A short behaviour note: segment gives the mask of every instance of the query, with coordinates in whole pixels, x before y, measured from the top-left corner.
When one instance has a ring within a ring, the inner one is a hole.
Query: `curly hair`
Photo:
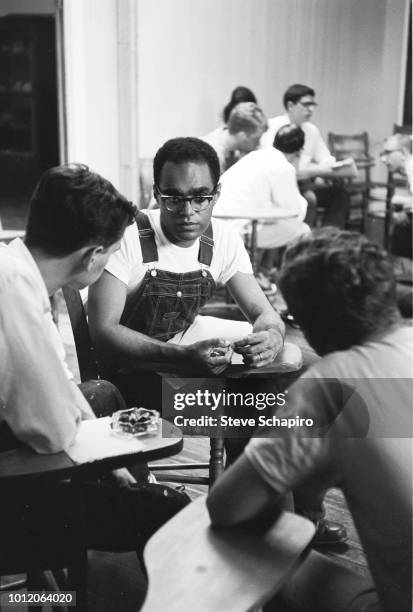
[[[154,159],[153,166],[154,181],[157,186],[159,183],[163,167],[168,162],[178,164],[188,162],[203,163],[208,165],[214,185],[215,187],[219,181],[220,173],[220,168],[218,156],[213,148],[209,144],[204,141],[194,137],[179,137],[167,141],[157,152]]]
[[[344,350],[353,345],[362,344],[370,335],[384,330],[398,319],[395,288],[396,284],[392,265],[386,252],[378,245],[369,241],[366,237],[358,233],[327,227],[316,231],[300,239],[287,248],[279,281],[280,288],[291,313],[299,324],[310,343],[321,355],[337,350]]]
[[[120,239],[127,225],[133,222],[136,207],[117,191],[109,181],[82,164],[69,164],[51,168],[42,175],[31,197],[25,240],[27,246],[38,248],[50,255],[59,257],[67,255],[87,245],[96,244],[108,247]]]

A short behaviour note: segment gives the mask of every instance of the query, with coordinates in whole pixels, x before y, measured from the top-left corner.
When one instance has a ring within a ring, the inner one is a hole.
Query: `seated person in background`
[[[360,611],[410,612],[412,588],[412,425],[411,414],[413,329],[401,326],[395,298],[395,281],[391,263],[383,250],[360,234],[325,228],[301,239],[287,249],[280,285],[290,310],[301,326],[309,342],[323,357],[290,387],[285,409],[276,416],[313,418],[314,427],[296,427],[289,429],[267,430],[249,442],[241,458],[223,474],[210,493],[208,505],[213,525],[234,525],[270,511],[290,491],[303,487],[315,493],[331,486],[342,488],[362,542],[374,583],[325,557],[312,552],[294,575],[284,591],[290,610],[326,612]],[[284,609],[278,601],[277,611]]]
[[[76,384],[66,364],[64,346],[51,316],[49,296],[65,285],[80,289],[95,281],[101,274],[109,258],[119,247],[124,230],[133,221],[135,209],[109,182],[83,165],[70,165],[50,169],[41,178],[31,199],[25,240],[16,239],[0,250],[0,451],[25,443],[38,453],[57,453],[67,448],[73,440],[81,420],[96,417]],[[88,547],[103,550],[141,550],[146,541],[155,530],[186,504],[186,497],[160,485],[146,485],[146,489],[131,488],[136,482],[127,469],[111,472],[112,484],[85,483],[86,534]],[[71,537],[69,527],[73,512],[71,485],[67,481],[54,484],[28,484],[7,494],[3,488],[0,515],[2,552],[24,549],[46,550],[53,556],[69,546]],[[91,396],[99,395],[101,391],[113,401],[112,411],[125,406],[116,389],[109,383],[98,381],[91,391]]]
[[[90,328],[94,345],[112,373],[122,370],[114,379],[131,402],[136,400],[136,396],[148,392],[147,402],[153,402],[155,389],[149,386],[147,372],[139,379],[133,365],[147,361],[187,365],[213,372],[222,371],[231,361],[233,349],[241,354],[246,363],[258,368],[271,363],[283,349],[284,325],[260,289],[253,275],[250,260],[240,237],[224,222],[211,218],[213,208],[219,195],[219,161],[214,149],[198,138],[178,138],[167,141],[158,151],[154,160],[154,194],[160,209],[141,211],[136,218],[136,223],[127,228],[119,251],[111,257],[101,278],[90,288],[88,307]],[[225,284],[250,322],[225,320],[199,315],[199,310],[210,298],[217,282]]]
[[[412,175],[413,171],[412,150],[412,137],[404,134],[394,134],[386,140],[383,151],[380,156],[390,172],[399,174],[407,179],[410,196],[399,208],[398,212],[395,212],[393,216],[393,228],[390,251],[395,255],[412,259],[412,201],[411,197],[412,189]]]
[[[252,91],[248,87],[242,86],[238,86],[232,91],[230,100],[224,108],[222,114],[224,125],[228,124],[230,114],[234,107],[240,103],[245,102],[250,102],[258,104],[256,97]]]
[[[409,197],[403,197],[402,201],[394,205],[392,213],[392,227],[390,249],[391,254],[395,256],[394,262],[396,275],[398,281],[397,292],[399,309],[404,317],[412,319],[413,313],[412,270],[413,247],[412,218],[413,214],[412,197],[412,174],[413,170],[412,153],[412,136],[403,134],[394,134],[386,140],[383,151],[380,156],[391,173],[399,174],[407,179]]]
[[[222,114],[223,124],[207,135],[212,140],[222,138],[223,134],[226,134],[228,122],[230,114],[234,107],[243,102],[251,102],[257,104],[257,100],[253,92],[249,88],[242,86],[238,86],[232,91],[230,100],[223,109]]]
[[[252,102],[241,102],[232,109],[229,116],[227,124],[223,129],[215,130],[202,138],[202,139],[210,144],[215,150],[219,159],[221,173],[225,171],[243,156],[250,152],[259,148],[261,138],[268,126],[266,117],[260,107],[256,104]]]
[[[310,120],[316,106],[314,89],[304,85],[296,84],[289,87],[284,94],[283,103],[286,110],[286,114],[274,117],[268,120],[269,127],[261,139],[261,147],[272,147],[275,135],[282,126],[292,123],[301,127],[305,135],[305,142],[297,173],[301,190],[308,202],[308,208],[305,220],[311,227],[315,226],[318,205],[325,209],[321,225],[329,225],[344,228],[350,205],[349,196],[343,187],[336,185],[327,185],[314,183],[313,179],[317,177],[334,177],[332,166],[337,162],[330,153],[324,142],[319,130]]]
[[[259,224],[257,234],[257,245],[259,249],[272,249],[285,246],[295,238],[310,231],[308,226],[303,222],[307,208],[307,202],[298,190],[295,166],[299,159],[304,142],[304,132],[299,126],[288,125],[281,128],[275,136],[273,147],[251,152],[221,175],[221,192],[214,213],[222,213],[234,211],[277,210],[290,214],[291,218],[277,220],[273,222]],[[230,222],[242,234],[250,223],[244,220]],[[271,261],[263,267],[271,268]]]

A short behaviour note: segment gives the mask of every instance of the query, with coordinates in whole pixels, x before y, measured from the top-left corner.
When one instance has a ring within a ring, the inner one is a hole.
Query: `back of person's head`
[[[273,146],[282,152],[288,154],[299,152],[303,148],[305,139],[304,131],[300,127],[293,124],[288,124],[279,129],[275,136]]]
[[[25,241],[28,247],[36,248],[52,256],[63,257],[87,245],[98,245],[107,248],[119,240],[125,229],[133,220],[136,209],[125,197],[118,192],[110,182],[81,164],[70,164],[51,168],[42,175],[31,197]]]
[[[378,245],[371,242],[362,234],[327,227],[315,231],[293,243],[286,251],[279,281],[281,291],[291,313],[301,327],[308,340],[317,352],[322,355],[337,350],[343,350],[362,343],[375,333],[382,332],[398,319],[395,291],[395,280],[392,265],[386,252]]]
[[[204,141],[194,137],[179,137],[168,140],[157,152],[154,159],[153,166],[154,182],[158,186],[164,164],[170,162],[174,164],[178,164],[191,162],[196,163],[207,164],[209,168],[214,185],[218,183],[220,175],[220,166],[218,157],[213,147]]]
[[[315,96],[315,90],[305,85],[299,84],[294,84],[288,88],[284,94],[283,99],[283,104],[286,109],[289,102],[296,104],[302,97],[307,96]]]
[[[228,121],[228,132],[233,135],[242,132],[249,134],[253,133],[259,130],[265,131],[268,127],[267,119],[261,108],[256,103],[250,102],[243,102],[236,105],[231,112]]]
[[[225,124],[227,124],[230,114],[233,108],[238,104],[242,102],[250,102],[257,103],[257,100],[254,94],[249,88],[242,86],[237,86],[232,92],[230,100],[223,110],[223,119]]]

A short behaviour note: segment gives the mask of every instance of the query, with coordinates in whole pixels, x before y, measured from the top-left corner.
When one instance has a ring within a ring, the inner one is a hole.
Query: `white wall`
[[[0,16],[11,14],[29,13],[30,14],[54,14],[54,0],[0,0]]]
[[[119,154],[119,124],[117,42],[117,6],[115,0],[65,0],[63,17],[65,45],[67,130],[68,161],[85,163],[110,180],[119,188],[120,167]]]
[[[319,104],[314,120],[325,134],[329,131],[352,133],[367,129],[375,149],[400,118],[401,97],[407,30],[408,0],[138,0],[138,73],[139,101],[138,116],[140,157],[150,157],[167,138],[179,135],[203,135],[218,124],[221,110],[228,100],[230,92],[237,84],[251,87],[269,117],[282,112],[281,96],[290,83],[299,82],[314,86]]]

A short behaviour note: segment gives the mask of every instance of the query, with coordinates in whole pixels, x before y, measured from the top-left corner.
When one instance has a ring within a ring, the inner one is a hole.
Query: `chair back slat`
[[[72,328],[76,349],[79,367],[81,381],[83,382],[88,380],[100,378],[99,371],[99,367],[93,346],[91,342],[86,315],[81,297],[78,291],[67,286],[63,288],[63,292]]]

